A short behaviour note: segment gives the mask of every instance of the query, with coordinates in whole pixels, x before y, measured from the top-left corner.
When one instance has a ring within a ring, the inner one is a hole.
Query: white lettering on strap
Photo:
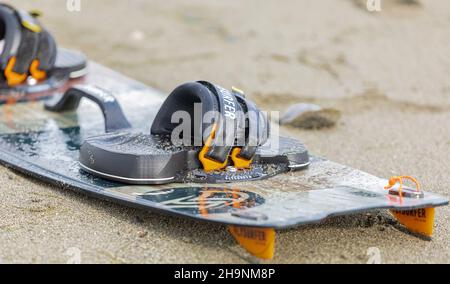
[[[221,88],[219,88],[219,90],[221,93],[224,100],[224,106],[225,116],[232,120],[236,119],[236,106],[235,101],[231,94],[227,91]]]

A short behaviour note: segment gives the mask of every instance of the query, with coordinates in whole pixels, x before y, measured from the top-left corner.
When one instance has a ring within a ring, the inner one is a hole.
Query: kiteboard
[[[96,85],[114,94],[133,128],[148,132],[154,118],[165,97],[163,93],[91,61],[88,75],[80,79],[69,81],[55,89],[36,86],[34,93],[0,91],[0,163],[31,177],[59,187],[63,190],[70,189],[95,197],[105,199],[125,205],[208,222],[228,225],[230,232],[243,247],[256,257],[268,259],[273,257],[275,245],[275,230],[282,229],[320,222],[332,216],[355,214],[377,209],[386,209],[391,211],[398,221],[414,232],[429,236],[433,233],[434,207],[448,205],[448,200],[442,196],[422,190],[406,187],[401,191],[395,187],[389,190],[385,189],[388,180],[312,155],[307,168],[256,181],[225,183],[172,183],[161,185],[132,185],[103,178],[83,170],[79,162],[79,151],[84,139],[104,133],[104,119],[97,105],[88,100],[81,100],[82,106],[73,111],[57,113],[46,110],[43,102],[56,94],[60,94],[75,84]]]

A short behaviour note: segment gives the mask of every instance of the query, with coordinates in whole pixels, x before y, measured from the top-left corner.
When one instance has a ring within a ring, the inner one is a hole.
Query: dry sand
[[[44,12],[44,22],[55,35],[61,45],[82,50],[92,59],[167,92],[184,81],[204,79],[213,81],[225,86],[239,86],[266,109],[283,111],[292,103],[310,102],[339,110],[343,114],[340,123],[333,129],[314,131],[299,130],[284,128],[283,132],[302,139],[313,152],[385,178],[397,174],[408,174],[419,178],[425,189],[450,196],[450,3],[446,0],[423,1],[419,4],[407,4],[411,1],[382,0],[381,12],[370,13],[365,8],[365,0],[280,1],[218,1],[159,1],[137,0],[129,1],[81,0],[81,12],[68,12],[64,0],[33,1],[13,0],[14,5],[28,9],[39,8]],[[0,261],[7,263],[66,263],[79,248],[83,263],[161,263],[210,263],[257,262],[239,248],[223,227],[184,220],[127,208],[49,186],[0,167]],[[407,234],[398,226],[375,219],[381,212],[332,219],[322,224],[279,232],[276,257],[268,263],[367,263],[369,247],[378,247],[383,263],[450,262],[450,208],[437,209],[437,223],[433,240],[426,241]]]

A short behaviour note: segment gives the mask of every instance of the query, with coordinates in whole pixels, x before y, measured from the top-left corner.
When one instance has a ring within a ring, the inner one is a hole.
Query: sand
[[[238,86],[265,109],[285,111],[291,104],[305,102],[333,108],[341,112],[341,120],[335,128],[320,130],[300,130],[283,127],[282,132],[303,140],[312,152],[385,178],[399,174],[408,174],[419,178],[424,189],[450,196],[450,69],[450,2],[442,0],[412,2],[408,1],[382,0],[381,12],[367,12],[363,0],[282,1],[226,1],[152,1],[135,0],[129,1],[81,0],[81,12],[69,12],[62,0],[14,0],[14,5],[29,9],[38,8],[44,12],[43,20],[62,46],[80,49],[92,59],[168,93],[183,81],[202,79],[214,81],[224,86]],[[234,241],[222,226],[199,223],[128,208],[49,186],[0,166],[0,263],[64,263],[68,262],[99,263],[254,263],[259,261],[247,255]],[[424,240],[408,234],[392,222],[377,221],[376,217],[388,213],[378,212],[330,219],[322,224],[279,232],[277,236],[277,253],[274,259],[262,263],[367,263],[373,251],[379,251],[381,263],[450,263],[450,208],[444,207],[437,210],[435,234],[432,240]]]

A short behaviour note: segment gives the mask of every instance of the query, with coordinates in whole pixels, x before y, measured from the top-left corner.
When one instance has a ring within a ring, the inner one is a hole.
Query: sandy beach
[[[263,109],[284,111],[292,104],[305,102],[335,109],[342,114],[336,127],[319,130],[305,130],[283,126],[282,133],[301,139],[313,153],[384,178],[403,174],[417,177],[424,189],[450,197],[450,2],[445,0],[419,1],[381,0],[381,12],[368,12],[365,0],[278,1],[274,0],[216,1],[133,0],[125,1],[81,0],[81,11],[69,11],[62,0],[6,1],[26,10],[38,9],[43,12],[42,21],[54,35],[61,46],[81,50],[91,59],[167,93],[183,82],[201,79],[212,81],[224,86],[239,86]],[[61,263],[74,262],[74,256],[79,254],[81,263],[365,263],[370,259],[370,247],[379,250],[382,263],[450,263],[450,207],[436,209],[436,225],[433,240],[425,240],[407,233],[384,211],[332,218],[321,224],[281,231],[277,235],[277,255],[272,261],[260,261],[250,256],[240,248],[223,226],[206,224],[125,207],[47,185],[0,166],[0,263]]]

